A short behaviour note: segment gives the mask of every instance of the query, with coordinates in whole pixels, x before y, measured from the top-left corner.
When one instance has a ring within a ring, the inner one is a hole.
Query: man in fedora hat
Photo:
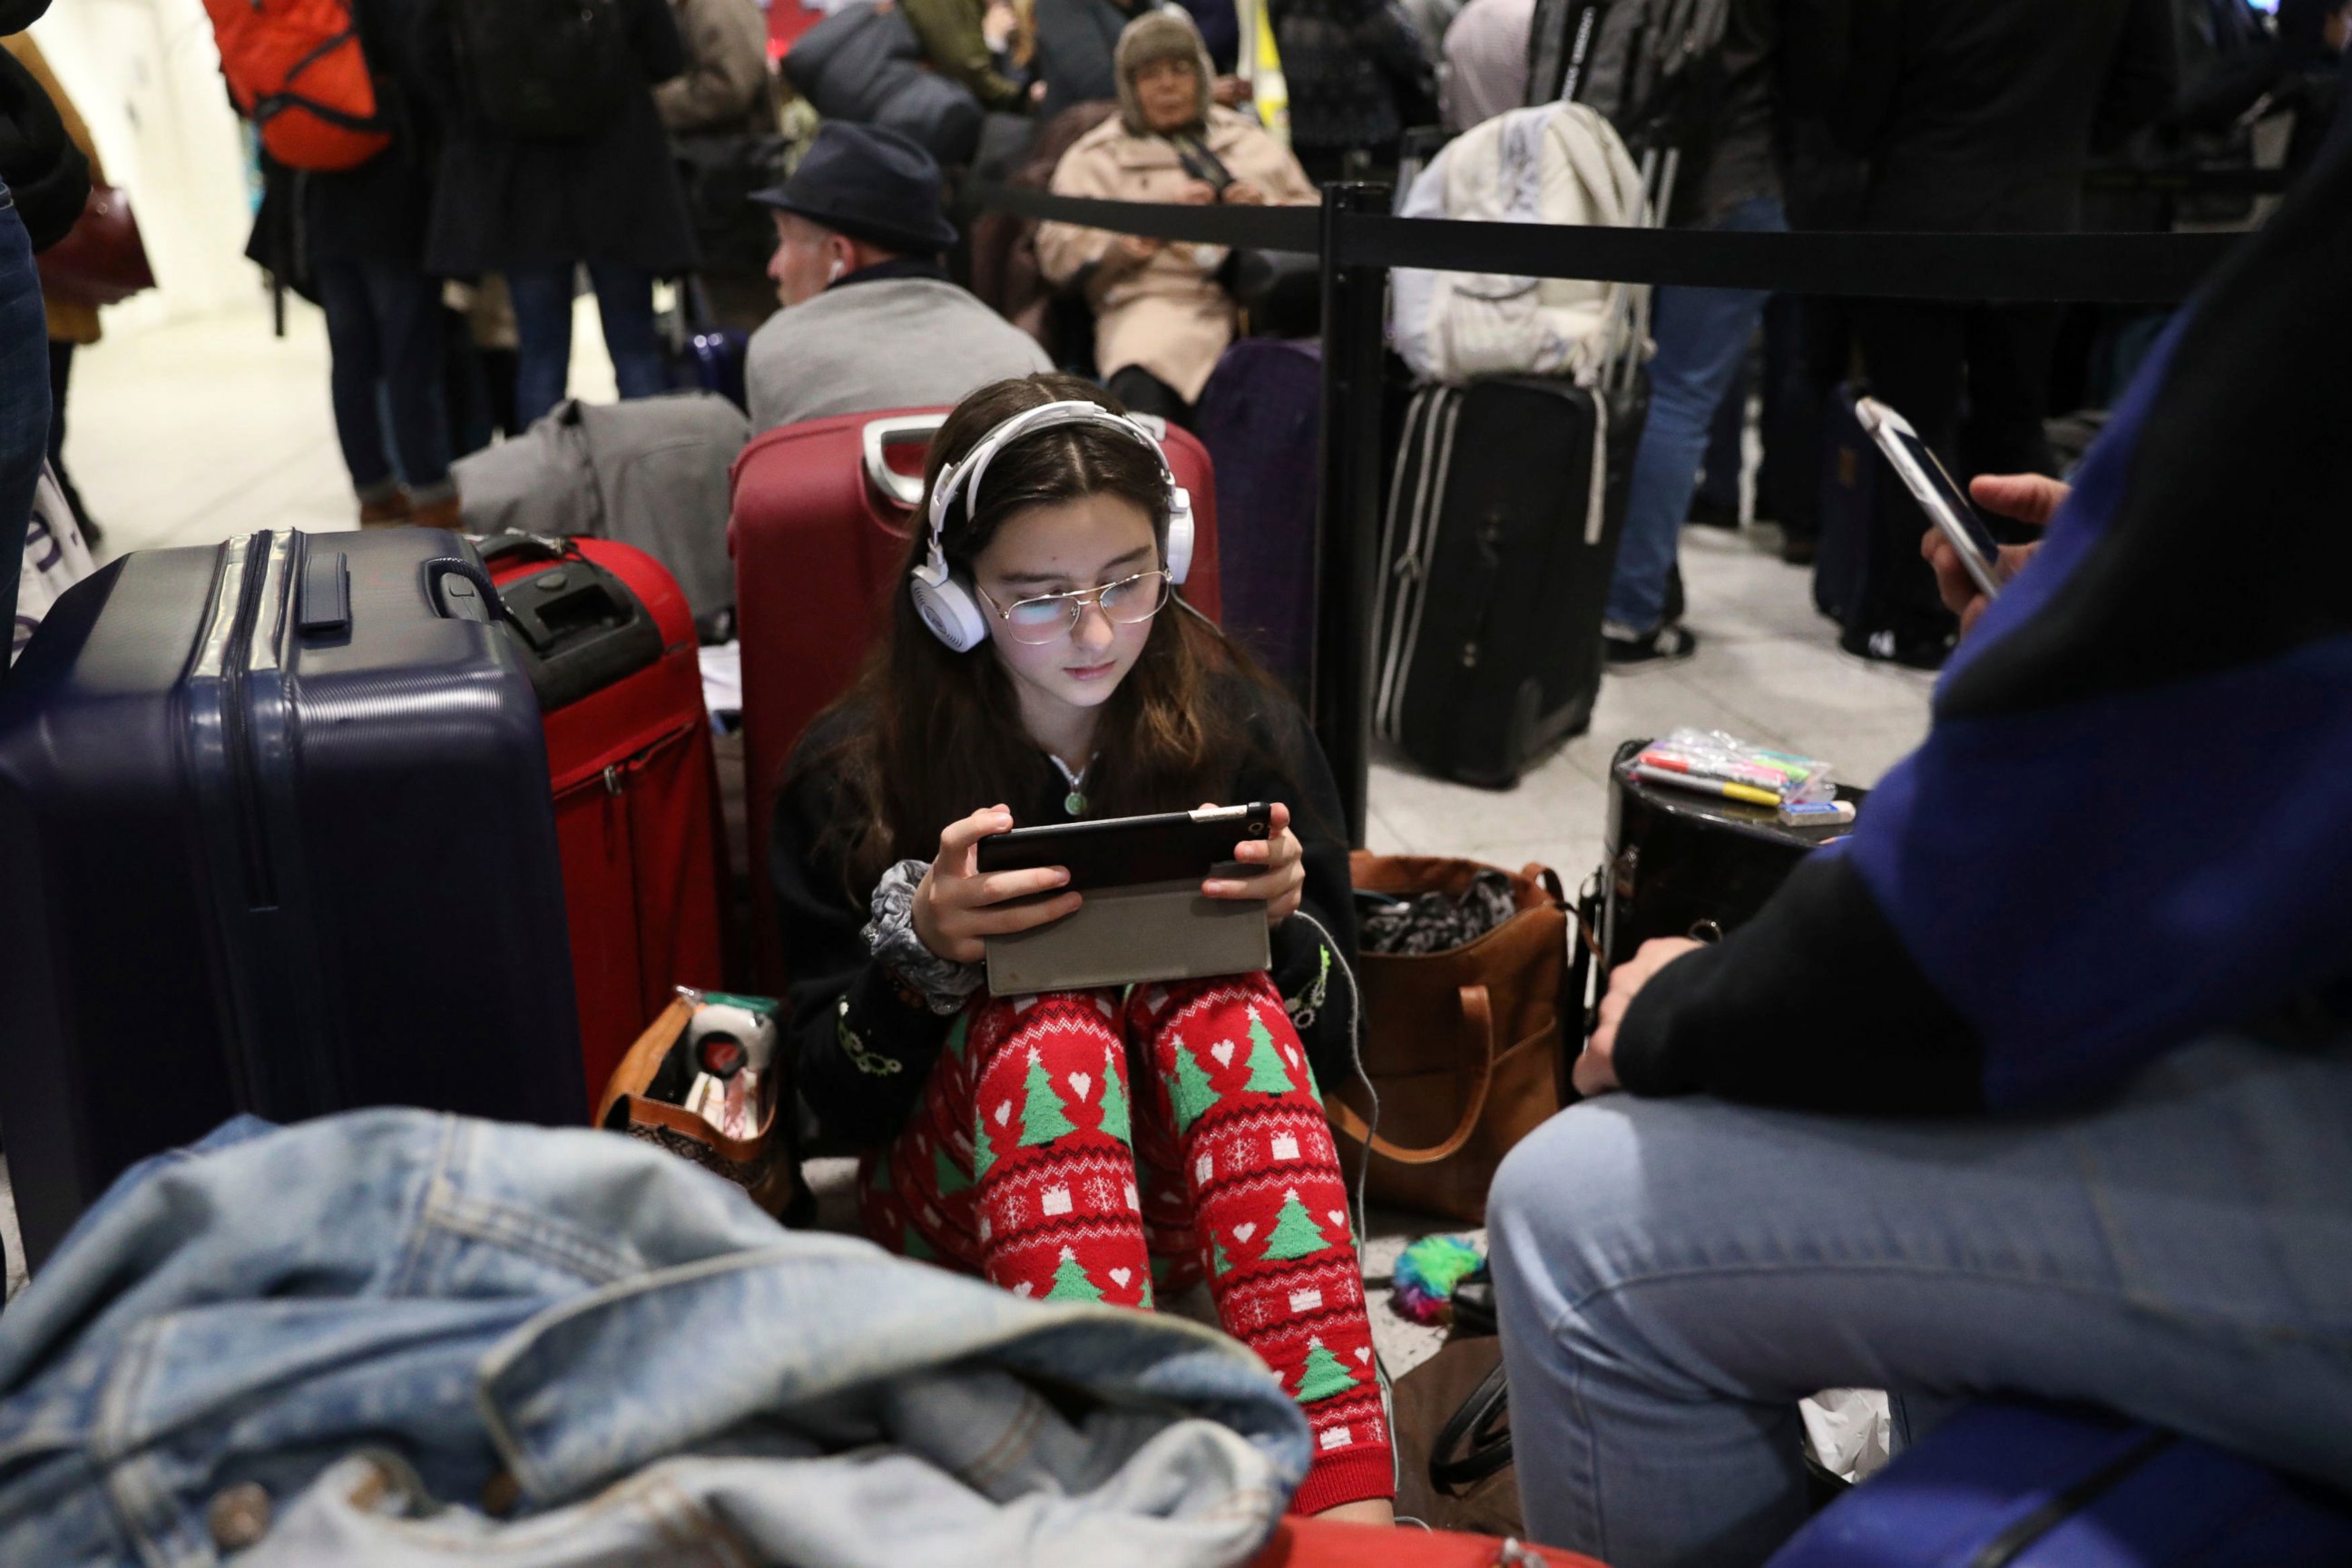
[[[824,124],[790,180],[752,198],[774,209],[779,243],[768,268],[784,307],[754,335],[748,352],[747,385],[751,419],[761,429],[825,416],[899,407],[952,405],[979,384],[1054,368],[1038,343],[945,277],[938,258],[958,237],[941,209],[942,175],[929,153],[913,141],[887,129],[835,121]]]

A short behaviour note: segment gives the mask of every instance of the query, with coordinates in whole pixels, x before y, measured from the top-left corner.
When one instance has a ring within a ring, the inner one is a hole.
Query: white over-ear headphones
[[[988,619],[972,586],[949,566],[943,549],[944,522],[960,494],[970,507],[991,460],[1010,443],[1046,429],[1082,423],[1111,428],[1146,447],[1157,459],[1169,499],[1165,558],[1170,580],[1180,584],[1185,581],[1193,549],[1193,519],[1190,493],[1176,483],[1160,442],[1139,422],[1087,400],[1066,400],[1044,405],[1013,416],[992,429],[959,461],[943,467],[934,485],[929,509],[929,547],[926,558],[912,573],[908,588],[920,617],[936,637],[952,650],[964,653],[979,646],[988,637]]]

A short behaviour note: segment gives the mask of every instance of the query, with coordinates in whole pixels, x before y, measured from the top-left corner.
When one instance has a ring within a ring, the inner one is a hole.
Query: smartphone
[[[1956,481],[1904,416],[1890,407],[1867,396],[1857,399],[1853,409],[1858,422],[1875,442],[1923,510],[1957,549],[1963,565],[1989,600],[2001,592],[1998,542]]]
[[[1040,928],[985,940],[988,982],[992,994],[1003,995],[1252,973],[1267,968],[1270,957],[1265,900],[1209,900],[1199,889],[1209,877],[1244,874],[1234,853],[1241,843],[1269,838],[1270,808],[1257,804],[1020,828],[979,840],[975,859],[982,873],[1056,867],[1068,870],[1070,882],[1044,899],[1075,889],[1087,896],[1079,910]]]

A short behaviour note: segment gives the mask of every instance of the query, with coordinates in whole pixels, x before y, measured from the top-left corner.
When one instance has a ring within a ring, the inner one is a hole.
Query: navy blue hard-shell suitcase
[[[559,854],[540,709],[520,658],[495,621],[496,594],[470,549],[446,531],[410,528],[353,534],[253,533],[216,546],[135,552],[62,595],[0,692],[0,1124],[29,1259],[37,1264],[113,1177],[139,1158],[193,1140],[237,1110],[280,1121],[388,1102],[558,1124],[587,1121]]]
[[[2339,1498],[2219,1448],[2105,1414],[2002,1402],[1969,1405],[1816,1517],[1771,1558],[1768,1568],[2337,1568],[2352,1561],[2352,1507]]]

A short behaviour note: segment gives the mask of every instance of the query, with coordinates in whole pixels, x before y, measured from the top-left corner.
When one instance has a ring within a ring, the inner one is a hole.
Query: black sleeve
[[[2180,73],[2171,5],[2165,0],[2131,0],[2121,36],[2104,86],[2093,138],[2094,150],[2109,150],[2133,132],[2157,121],[2173,105],[2180,89]]]
[[[686,47],[668,0],[633,0],[628,23],[634,52],[646,81],[658,84],[682,74],[688,65]]]
[[[1917,1113],[1982,1110],[1981,1050],[1973,1031],[1922,975],[1858,874],[1843,856],[1817,855],[1801,863],[1757,918],[1716,944],[1676,959],[1644,984],[1620,1025],[1613,1058],[1619,1079],[1629,1091],[1647,1095],[1705,1092],[1754,1103],[1863,1112]]]
[[[796,762],[792,780],[779,795],[771,835],[770,872],[776,893],[786,969],[789,1045],[797,1067],[797,1089],[828,1134],[866,1147],[896,1136],[912,1112],[951,1022],[934,1014],[869,955],[862,932],[868,917],[866,901],[848,887],[838,858],[824,842],[836,806],[837,793],[820,769],[803,770]]]
[[[1299,911],[1316,923],[1294,916],[1272,931],[1270,975],[1286,1001],[1319,1082],[1328,1089],[1352,1073],[1349,974],[1357,961],[1357,940],[1345,817],[1329,766],[1302,712],[1279,693],[1258,697],[1259,711],[1252,724],[1263,760],[1244,772],[1236,785],[1234,805],[1251,800],[1279,801],[1290,808],[1293,830],[1301,841],[1306,879]]]

